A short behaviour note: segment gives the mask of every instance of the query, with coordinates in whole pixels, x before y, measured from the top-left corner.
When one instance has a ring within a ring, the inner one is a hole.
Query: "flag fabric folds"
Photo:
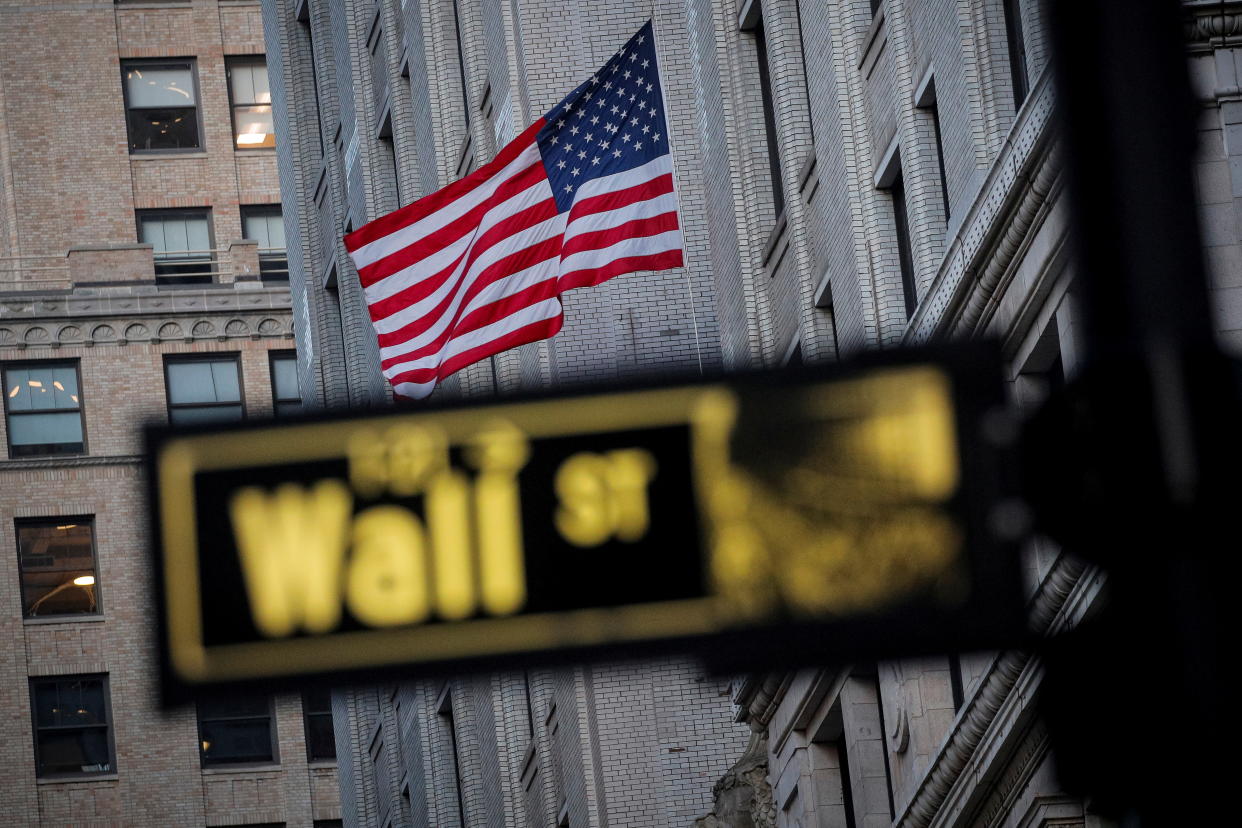
[[[380,346],[382,371],[398,395],[417,399],[429,395],[441,379],[470,364],[510,348],[555,335],[563,324],[561,292],[594,285],[623,274],[674,268],[683,265],[683,245],[652,25],[649,20],[603,67],[508,145],[489,163],[457,182],[361,227],[345,237],[345,245],[356,266]]]

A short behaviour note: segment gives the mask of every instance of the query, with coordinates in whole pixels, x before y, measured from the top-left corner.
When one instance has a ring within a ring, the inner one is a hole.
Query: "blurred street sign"
[[[666,650],[692,651],[720,664],[758,666],[770,659],[802,661],[980,646],[1014,640],[1022,627],[1014,549],[1025,528],[1022,508],[1006,492],[999,364],[989,351],[916,353],[861,369],[747,377],[729,381],[448,408],[257,424],[213,430],[154,430],[150,453],[161,587],[165,676],[172,696],[196,686],[324,675],[370,675],[386,669],[437,671]]]

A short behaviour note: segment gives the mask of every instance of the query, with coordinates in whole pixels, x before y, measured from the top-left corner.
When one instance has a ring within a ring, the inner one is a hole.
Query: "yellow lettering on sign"
[[[284,484],[270,494],[256,487],[244,487],[231,498],[230,511],[255,626],[266,637],[290,636],[300,628],[312,633],[325,633],[336,627],[340,619],[340,579],[352,509],[352,497],[346,486],[338,480],[323,480],[308,490],[296,484]]]
[[[464,474],[454,469],[437,474],[429,483],[426,493],[426,512],[432,543],[435,586],[435,603],[438,614],[445,619],[458,620],[473,614],[476,607],[473,566],[470,541],[469,500],[469,484]]]
[[[582,547],[598,546],[613,536],[625,542],[636,542],[646,534],[650,521],[647,489],[656,472],[656,460],[646,449],[630,448],[601,454],[581,452],[570,457],[558,469],[554,485],[560,503],[554,519],[559,532],[569,542]]]
[[[363,623],[377,628],[425,621],[429,614],[430,602],[427,580],[426,540],[421,522],[409,510],[396,506],[382,505],[369,508],[356,517],[353,532],[354,550],[349,564],[345,599],[351,613]]]
[[[506,615],[519,611],[526,599],[526,592],[520,511],[520,500],[517,474],[529,459],[528,441],[522,432],[509,423],[497,422],[489,425],[466,450],[467,461],[480,471],[475,484],[475,526],[479,549],[482,601],[485,611],[493,615]]]

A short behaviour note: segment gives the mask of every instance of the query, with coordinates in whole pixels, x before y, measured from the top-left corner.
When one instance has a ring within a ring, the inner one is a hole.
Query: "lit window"
[[[193,61],[124,61],[122,65],[130,151],[137,152],[197,149],[202,146],[200,131]]]
[[[237,358],[233,356],[214,356],[210,358],[170,359],[165,363],[169,421],[175,425],[242,420],[243,412]]]
[[[299,387],[296,355],[290,352],[280,352],[271,354],[271,374],[275,415],[282,416],[299,413],[303,410]]]
[[[31,679],[31,695],[34,712],[37,776],[42,777],[108,773],[114,770],[106,676],[92,676],[44,678]]]
[[[303,693],[302,697],[306,730],[306,741],[309,761],[336,760],[336,749],[331,708],[330,690],[317,688]]]
[[[58,518],[50,520],[18,522],[16,529],[24,616],[31,617],[98,613],[99,609],[97,576],[92,525],[90,518]]]
[[[271,103],[271,96],[265,59],[260,57],[227,58],[227,67],[236,147],[240,149],[271,148],[275,146],[274,126]]]
[[[84,452],[85,444],[77,368],[75,363],[55,363],[48,362],[4,368],[5,406],[10,457],[56,454],[79,454]]]
[[[272,763],[276,761],[275,744],[275,732],[271,712],[271,698],[265,695],[235,695],[224,698],[200,699],[197,704],[201,762],[204,767],[219,765],[250,763]]]
[[[203,209],[143,211],[138,212],[139,242],[153,245],[154,265],[157,284],[174,285],[211,283],[214,279],[214,260],[208,211]]]
[[[241,207],[244,237],[258,242],[260,272],[264,281],[288,281],[288,266],[283,219],[280,205],[262,205]]]

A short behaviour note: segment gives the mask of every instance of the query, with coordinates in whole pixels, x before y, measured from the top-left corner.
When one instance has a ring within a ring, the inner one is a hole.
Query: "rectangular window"
[[[768,62],[768,53],[763,19],[759,18],[754,30],[761,90],[772,197],[775,217],[779,218],[784,211],[784,194],[778,146],[778,136],[774,108],[774,99]]]
[[[912,316],[917,306],[918,300],[914,274],[904,183],[899,173],[889,188],[893,203],[895,231],[897,239],[899,261],[907,320]]]
[[[235,137],[235,149],[271,148],[275,147],[274,125],[266,62],[264,56],[226,57],[226,69],[228,77],[233,128]]]
[[[932,120],[933,134],[937,155],[940,183],[945,219],[948,220],[950,214],[949,197],[947,186],[947,178],[943,150],[943,146],[938,106],[935,101],[928,107]]]
[[[275,740],[276,735],[273,723],[270,697],[262,694],[238,694],[223,698],[200,699],[197,704],[201,762],[203,767],[250,763],[272,763],[276,761]]]
[[[106,675],[42,678],[31,679],[30,688],[34,719],[37,777],[48,777],[108,773],[114,771],[113,748],[109,724],[110,716]]]
[[[214,253],[212,245],[209,209],[186,209],[182,210],[139,211],[137,215],[140,242],[153,245],[154,264],[156,283],[166,285],[191,285],[212,283],[214,279]]]
[[[872,16],[874,17],[880,8],[883,0],[870,0],[870,8]]]
[[[317,688],[303,693],[302,697],[306,734],[307,754],[310,761],[336,760],[336,752],[331,705],[330,690]]]
[[[1002,0],[1004,14],[1014,96],[1015,109],[1020,108],[1029,93],[1029,79],[1026,52],[1019,0]]]
[[[282,211],[280,205],[242,206],[241,213],[244,237],[258,242],[258,249],[260,272],[264,281],[288,282],[288,263]]]
[[[122,70],[130,152],[135,153],[200,149],[202,145],[195,76],[195,61],[189,60],[122,61]]]
[[[77,362],[42,362],[7,366],[4,370],[5,406],[10,457],[61,454],[80,454],[85,452],[85,441]]]
[[[165,368],[169,421],[173,425],[234,421],[242,420],[244,413],[241,394],[238,359],[236,355],[213,355],[203,358],[166,359]]]
[[[25,617],[37,617],[94,614],[99,612],[98,590],[92,518],[61,517],[47,520],[21,520],[16,525],[23,610]]]
[[[285,416],[299,413],[303,410],[299,386],[296,354],[292,352],[273,352],[270,356],[271,376],[275,416]]]

